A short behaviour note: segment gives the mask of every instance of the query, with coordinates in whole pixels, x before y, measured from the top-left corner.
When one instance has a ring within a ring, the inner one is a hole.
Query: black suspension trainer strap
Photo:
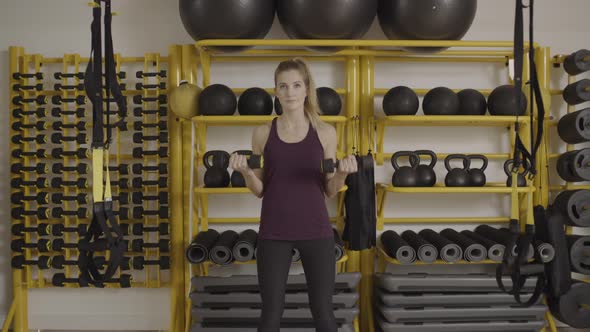
[[[91,25],[92,45],[91,55],[86,69],[84,82],[86,93],[93,106],[92,154],[93,192],[93,216],[87,233],[81,242],[80,253],[82,260],[81,277],[97,287],[104,287],[104,283],[113,277],[120,265],[126,248],[126,242],[123,238],[123,234],[112,211],[112,198],[108,168],[108,150],[111,138],[111,130],[108,124],[109,102],[111,91],[115,97],[123,122],[126,111],[126,103],[115,75],[115,67],[112,43],[111,24],[112,12],[111,14],[110,0],[96,0],[93,9],[93,20]],[[107,108],[107,136],[105,141],[104,131],[103,87],[101,19],[102,13],[101,2],[105,3],[105,80]],[[100,272],[93,259],[94,252],[107,249],[110,253],[107,263],[107,268],[104,274]]]

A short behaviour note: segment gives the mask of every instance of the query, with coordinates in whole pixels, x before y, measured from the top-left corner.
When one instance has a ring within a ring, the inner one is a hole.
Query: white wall
[[[4,111],[0,112],[0,132],[8,132],[8,46],[23,46],[28,53],[39,53],[45,56],[59,56],[65,53],[78,53],[85,56],[89,53],[91,12],[84,1],[54,0],[50,1],[18,0],[3,0],[0,4],[0,72],[0,102]],[[100,292],[85,290],[65,293],[60,290],[45,290],[31,291],[30,302],[30,327],[86,329],[97,329],[99,324],[84,324],[84,318],[89,317],[89,308],[84,305],[56,307],[57,299],[83,302],[92,296],[97,302],[97,311],[110,318],[110,328],[146,329],[140,318],[155,317],[149,326],[156,328],[167,328],[168,298],[166,292],[152,291],[143,292],[135,290],[113,291],[112,298],[122,305],[121,315],[113,317],[107,312],[111,302]],[[127,56],[142,55],[146,52],[168,53],[168,45],[189,43],[193,40],[185,33],[179,18],[177,1],[165,0],[127,0],[113,3],[114,10],[118,12],[113,24],[114,45],[117,52]],[[443,64],[422,66],[379,65],[376,80],[376,87],[389,87],[402,83],[424,88],[442,85],[455,88],[466,87],[490,88],[505,82],[505,78],[496,74],[500,68],[493,66],[448,66]],[[552,53],[567,53],[584,47],[590,29],[586,21],[590,6],[587,0],[554,1],[544,0],[536,2],[536,42],[552,47]],[[507,141],[502,139],[488,140],[498,132],[464,128],[459,131],[451,128],[440,130],[422,129],[414,131],[388,131],[386,150],[392,151],[401,148],[430,148],[439,152],[459,151],[470,152],[479,150],[494,151],[507,148]],[[0,198],[0,267],[0,318],[8,309],[11,299],[9,232],[10,209],[8,183],[10,177],[9,164],[8,137],[2,137],[0,147]],[[514,1],[504,0],[481,0],[474,23],[464,40],[511,40],[513,35]],[[456,196],[445,197],[425,195],[418,202],[412,197],[398,195],[391,199],[386,215],[415,215],[416,209],[427,215],[445,214],[457,216]],[[272,85],[272,64],[265,66],[251,66],[237,75],[233,67],[215,67],[213,80],[236,87],[267,86]],[[465,215],[489,215],[507,209],[504,199],[475,195],[467,199],[461,196],[460,202],[469,208],[463,208]],[[233,142],[249,142],[250,129],[213,131],[209,137],[211,148],[248,148]],[[319,85],[341,84],[343,76],[338,67],[314,64],[313,69]],[[231,203],[244,209],[249,216],[257,215],[259,202],[254,198],[233,197]],[[391,175],[391,166],[385,166],[377,172],[378,181],[389,182]],[[375,21],[366,39],[385,39]],[[276,21],[267,38],[282,38],[285,36]],[[212,216],[224,206],[228,202],[212,200]],[[493,181],[501,179],[501,173],[489,172]],[[72,325],[62,323],[68,319]],[[462,142],[473,142],[469,146]]]

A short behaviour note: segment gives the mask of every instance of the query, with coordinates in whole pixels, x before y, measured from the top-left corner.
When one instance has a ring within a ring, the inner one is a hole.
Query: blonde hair
[[[299,72],[303,78],[307,92],[307,96],[304,102],[304,113],[308,118],[313,128],[317,129],[317,126],[322,122],[319,116],[320,112],[317,96],[315,84],[307,63],[301,58],[296,57],[292,59],[280,62],[276,69],[274,74],[275,86],[277,85],[277,77],[280,73],[291,70],[295,70]]]

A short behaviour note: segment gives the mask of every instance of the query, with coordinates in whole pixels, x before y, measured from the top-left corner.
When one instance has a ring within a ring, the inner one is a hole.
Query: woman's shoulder
[[[319,120],[316,126],[316,130],[319,138],[323,146],[325,147],[329,144],[335,144],[337,139],[336,130],[333,126],[327,123]]]
[[[264,146],[269,136],[271,128],[271,122],[258,126],[254,129],[252,138],[253,144],[262,147]]]

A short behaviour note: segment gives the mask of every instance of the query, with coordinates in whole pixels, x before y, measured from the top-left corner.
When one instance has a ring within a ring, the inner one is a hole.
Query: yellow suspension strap
[[[121,118],[120,122],[124,121],[127,110],[126,100],[123,96],[115,75],[115,67],[111,30],[112,15],[111,11],[110,0],[95,0],[93,7],[93,20],[91,25],[92,41],[92,49],[90,59],[85,74],[85,90],[93,106],[92,159],[93,187],[93,214],[91,223],[80,247],[81,265],[81,277],[96,287],[104,287],[104,283],[110,280],[118,270],[127,247],[122,231],[112,211],[112,198],[108,168],[108,150],[111,139],[111,127],[109,123],[110,105],[110,95],[112,94],[117,104]],[[102,13],[101,2],[105,3],[105,15],[104,19],[105,31],[105,61],[106,113],[107,117],[106,128],[106,141],[104,136],[103,85],[101,19]],[[107,263],[107,269],[104,274],[100,272],[93,259],[94,252],[108,250],[110,254]]]

